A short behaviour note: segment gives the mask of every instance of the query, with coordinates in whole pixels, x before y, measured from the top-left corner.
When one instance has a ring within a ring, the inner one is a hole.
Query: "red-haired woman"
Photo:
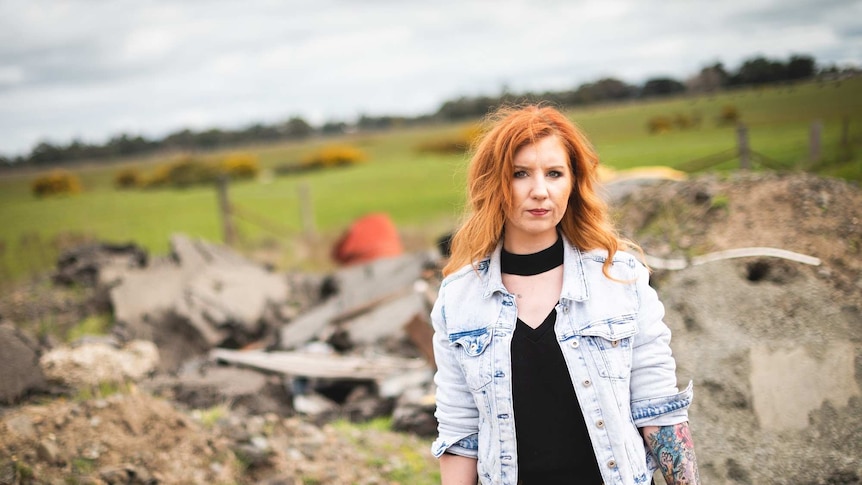
[[[501,109],[475,150],[468,171],[468,215],[452,241],[452,252],[432,315],[436,364],[438,437],[431,448],[440,461],[443,484],[551,485],[556,484],[646,484],[659,466],[668,484],[700,482],[687,418],[692,395],[691,384],[681,393],[677,386],[668,328],[663,322],[664,309],[648,282],[648,270],[624,249],[633,247],[620,238],[608,220],[606,205],[597,193],[597,156],[584,135],[562,114],[549,106]]]

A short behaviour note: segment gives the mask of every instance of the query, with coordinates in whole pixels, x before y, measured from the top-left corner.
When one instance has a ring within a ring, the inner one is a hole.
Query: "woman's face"
[[[526,254],[546,248],[553,244],[557,238],[556,227],[564,215],[573,184],[573,177],[567,152],[557,136],[548,136],[517,151],[514,158],[514,170],[512,182],[513,202],[507,213],[504,229],[504,246],[506,250],[515,253]]]

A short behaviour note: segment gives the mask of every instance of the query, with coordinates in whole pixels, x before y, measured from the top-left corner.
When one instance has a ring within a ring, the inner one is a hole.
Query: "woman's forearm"
[[[440,456],[441,485],[476,485],[478,480],[477,469],[477,460],[475,459],[447,453]]]
[[[664,478],[668,485],[700,485],[697,462],[692,438],[688,422],[670,426],[657,426],[645,427],[641,430],[647,445],[659,463]]]

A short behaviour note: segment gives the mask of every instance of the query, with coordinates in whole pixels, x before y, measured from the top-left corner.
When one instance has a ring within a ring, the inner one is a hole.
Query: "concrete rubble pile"
[[[143,388],[198,410],[230,402],[231,406],[250,415],[272,413],[284,416],[302,415],[319,422],[343,416],[356,421],[394,414],[395,427],[425,435],[434,433],[432,329],[428,318],[439,281],[435,258],[431,253],[405,254],[347,266],[326,276],[307,274],[280,274],[268,270],[225,247],[175,234],[170,241],[171,257],[152,260],[137,246],[89,245],[61,256],[55,281],[97,287],[109,300],[115,319],[113,336],[93,338],[41,352],[16,334],[0,340],[5,354],[21,354],[14,372],[0,372],[4,390],[0,398],[9,404],[29,391],[40,391],[52,384],[67,389],[133,381]],[[13,332],[14,328],[0,327],[0,332]]]

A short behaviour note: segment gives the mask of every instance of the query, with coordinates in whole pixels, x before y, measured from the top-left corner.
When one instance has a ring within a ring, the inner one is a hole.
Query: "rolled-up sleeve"
[[[446,452],[473,458],[478,457],[478,427],[479,413],[460,366],[457,353],[460,349],[449,344],[445,312],[445,284],[441,288],[431,314],[431,319],[434,330],[433,347],[437,371],[434,378],[436,386],[436,409],[435,414],[438,424],[438,438],[432,443],[431,450],[435,457],[439,457]]]
[[[681,393],[677,387],[676,368],[670,345],[671,331],[664,322],[664,307],[660,301],[655,290],[649,286],[649,274],[646,268],[637,263],[636,268],[637,273],[636,288],[639,303],[638,322],[639,332],[634,336],[632,359],[631,384],[631,408],[633,421],[637,427],[674,425],[688,420],[688,408],[691,403],[693,395],[691,382]]]

